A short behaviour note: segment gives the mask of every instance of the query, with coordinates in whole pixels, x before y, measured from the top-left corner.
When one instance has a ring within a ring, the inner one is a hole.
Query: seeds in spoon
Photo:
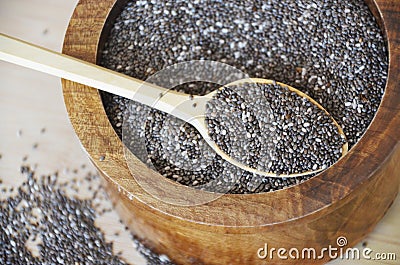
[[[218,91],[214,98],[208,102],[206,113],[206,122],[211,137],[218,146],[231,157],[253,168],[268,172],[279,174],[293,174],[313,171],[327,168],[341,157],[343,146],[346,142],[343,136],[339,133],[338,128],[329,115],[323,110],[309,100],[288,89],[287,87],[276,84],[245,83],[227,87]]]

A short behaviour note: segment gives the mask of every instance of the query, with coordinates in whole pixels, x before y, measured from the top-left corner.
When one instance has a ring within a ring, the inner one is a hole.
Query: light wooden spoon
[[[9,62],[32,69],[76,82],[129,99],[136,101],[174,116],[194,126],[213,150],[225,160],[234,165],[247,171],[264,176],[273,177],[296,177],[319,172],[324,169],[316,170],[287,175],[278,175],[272,172],[266,172],[252,168],[234,159],[219,148],[214,141],[210,138],[205,120],[206,103],[216,94],[217,90],[203,96],[193,96],[166,89],[156,85],[124,75],[96,65],[22,41],[0,33],[0,59]],[[319,104],[307,95],[296,89],[281,83],[276,83],[288,88],[302,97],[307,99],[324,111],[330,116],[328,112]],[[235,85],[249,82],[271,84],[276,82],[271,80],[261,79],[242,79],[225,86]],[[344,136],[343,130],[336,121],[332,118],[340,134]],[[342,149],[342,155],[347,154],[347,142]]]

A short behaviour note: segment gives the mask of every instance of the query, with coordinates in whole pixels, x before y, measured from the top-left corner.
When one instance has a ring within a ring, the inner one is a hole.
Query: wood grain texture
[[[82,144],[95,165],[109,183],[110,194],[115,198],[122,217],[129,222],[131,229],[149,245],[158,251],[166,253],[180,264],[262,264],[255,252],[266,243],[274,247],[296,248],[313,247],[319,249],[330,244],[335,246],[336,236],[347,236],[348,246],[352,246],[367,234],[383,216],[397,194],[400,178],[400,136],[399,132],[400,124],[400,69],[398,63],[400,59],[399,37],[400,6],[399,1],[377,0],[368,2],[384,29],[388,42],[390,62],[386,91],[376,117],[358,144],[351,149],[349,153],[329,169],[308,181],[296,186],[275,192],[249,195],[224,195],[209,203],[190,207],[175,206],[157,199],[146,192],[137,182],[134,177],[142,176],[162,180],[161,176],[133,157],[130,171],[124,155],[123,145],[109,123],[97,90],[63,80],[64,98],[71,121]],[[64,53],[92,62],[97,60],[98,47],[101,47],[103,25],[109,25],[108,15],[114,16],[121,6],[114,0],[101,1],[81,0],[70,22],[64,44]],[[189,200],[199,196],[211,195],[172,183],[167,186],[158,186],[158,192],[181,199]],[[327,261],[321,260],[313,264]]]

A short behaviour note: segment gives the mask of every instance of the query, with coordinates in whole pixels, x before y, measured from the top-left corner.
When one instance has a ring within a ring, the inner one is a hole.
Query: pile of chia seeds
[[[83,199],[71,195],[67,192],[73,190],[78,194],[83,191],[78,181],[74,178],[66,182],[59,182],[58,172],[48,175],[36,176],[34,169],[24,162],[20,169],[24,180],[19,187],[9,187],[3,184],[3,180],[0,177],[0,189],[2,193],[0,201],[0,264],[118,264],[131,264],[120,257],[121,253],[115,253],[113,242],[107,240],[102,229],[96,225],[96,220],[113,209],[101,207],[101,201],[107,200],[104,191],[99,184],[98,176],[90,173],[84,177],[79,177],[89,183],[91,198]],[[167,256],[156,254],[147,248],[131,235],[132,248],[136,248],[144,257],[148,265],[172,265]],[[127,229],[121,222],[121,228]]]
[[[106,67],[143,80],[166,67],[178,63],[193,60],[212,60],[232,65],[250,76],[275,80],[299,89],[320,103],[343,128],[350,148],[357,143],[374,117],[383,95],[387,76],[388,61],[385,43],[382,33],[364,1],[360,0],[341,1],[337,0],[284,0],[280,1],[264,0],[243,1],[235,0],[220,1],[143,0],[129,1],[115,22],[102,53],[101,64]],[[127,123],[126,133],[146,135],[147,158],[162,175],[188,186],[197,186],[222,177],[221,186],[225,182],[232,186],[231,193],[249,193],[273,191],[302,182],[312,176],[278,179],[258,176],[233,167],[216,155],[203,156],[204,142],[193,127],[158,111],[113,95],[102,93],[103,103],[112,125],[122,139],[122,124]],[[282,172],[295,171],[290,166],[300,162],[292,158],[289,149],[282,149],[281,159],[270,167]],[[178,86],[180,91],[195,94],[207,94],[211,88],[201,82]],[[328,167],[337,160],[333,155],[322,162],[322,157],[315,158],[317,166]],[[339,142],[325,136],[329,148],[335,149]],[[145,129],[139,117],[147,115]],[[315,167],[312,161],[307,161],[311,168]],[[192,167],[182,166],[183,160]],[[219,187],[212,187],[212,191],[218,191]],[[288,127],[289,133],[296,127]],[[256,161],[261,158],[251,155]]]

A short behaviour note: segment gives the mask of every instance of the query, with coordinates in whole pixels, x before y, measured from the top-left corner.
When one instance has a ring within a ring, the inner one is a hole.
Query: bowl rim
[[[98,90],[62,79],[64,100],[69,117],[83,148],[103,176],[131,199],[139,201],[153,211],[163,216],[208,225],[230,227],[267,227],[300,219],[305,220],[317,218],[316,213],[321,215],[334,210],[346,201],[347,196],[364,183],[377,176],[376,172],[398,146],[400,139],[400,81],[400,67],[395,63],[400,61],[400,32],[396,32],[400,18],[399,13],[387,11],[394,7],[386,0],[367,0],[370,9],[378,21],[386,37],[389,56],[389,65],[387,81],[384,95],[374,118],[362,137],[349,153],[323,172],[305,182],[283,189],[272,192],[252,194],[227,194],[206,204],[187,207],[177,206],[158,200],[146,192],[133,178],[125,160],[121,141],[113,129],[107,117]],[[63,53],[91,62],[95,63],[105,39],[105,32],[110,29],[112,22],[127,0],[80,0],[72,15],[64,40]],[[141,175],[145,172],[151,176],[160,175],[159,173],[146,169],[145,165],[139,161],[133,173]]]

